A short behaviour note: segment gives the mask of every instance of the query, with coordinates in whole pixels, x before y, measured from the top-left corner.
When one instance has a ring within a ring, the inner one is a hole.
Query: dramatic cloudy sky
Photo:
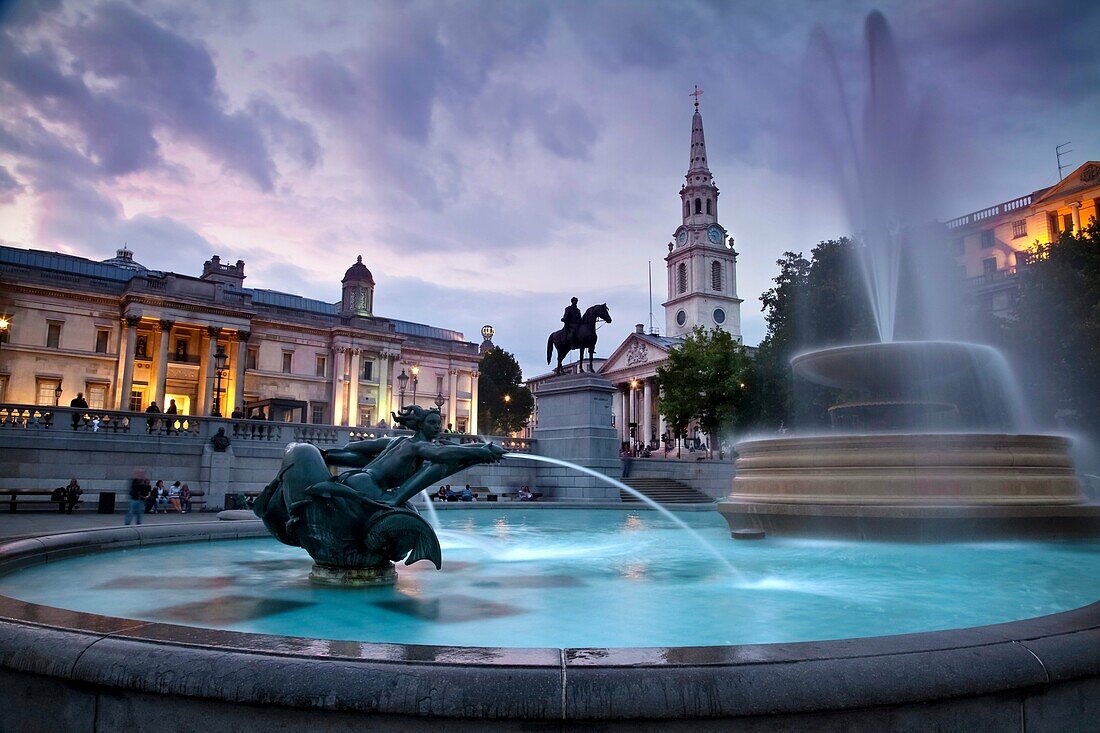
[[[197,275],[210,254],[247,261],[248,284],[336,301],[342,272],[360,253],[375,275],[377,313],[463,330],[473,340],[484,322],[497,326],[496,342],[516,354],[528,376],[542,372],[544,343],[569,297],[608,302],[616,322],[599,332],[605,357],[637,322],[648,321],[647,262],[653,262],[655,319],[663,329],[666,245],[679,221],[678,189],[687,167],[692,85],[700,85],[711,168],[722,191],[721,222],[736,236],[746,343],[757,343],[765,331],[757,299],[769,283],[777,256],[850,231],[816,128],[831,126],[806,99],[834,98],[831,113],[848,108],[858,128],[867,83],[864,17],[878,7],[894,32],[909,101],[939,176],[925,186],[928,206],[943,220],[1056,182],[1054,145],[1072,140],[1072,163],[1100,157],[1100,3],[1054,1],[757,2],[280,2],[276,0],[0,2],[0,240],[8,244],[106,259],[124,242],[151,268]],[[835,57],[843,94],[825,62]]]

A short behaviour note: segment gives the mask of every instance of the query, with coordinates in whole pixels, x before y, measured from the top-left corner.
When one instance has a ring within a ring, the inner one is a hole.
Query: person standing
[[[84,397],[82,392],[78,392],[76,397],[70,402],[70,407],[78,411],[72,414],[72,429],[75,430],[79,427],[83,417],[82,410],[87,410],[89,406]]]
[[[125,525],[130,526],[132,518],[136,518],[136,524],[142,524],[142,515],[144,511],[146,501],[151,492],[151,486],[144,470],[139,469],[134,472],[134,477],[131,482],[129,508],[125,518]]]

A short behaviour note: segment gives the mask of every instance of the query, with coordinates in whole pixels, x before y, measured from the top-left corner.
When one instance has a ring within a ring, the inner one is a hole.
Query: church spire
[[[705,175],[709,182],[710,174],[708,166],[702,120],[699,108],[699,96],[704,93],[696,85],[693,92],[689,96],[694,97],[694,113],[692,121],[691,147],[690,154],[690,163],[687,178],[690,183],[694,177]]]

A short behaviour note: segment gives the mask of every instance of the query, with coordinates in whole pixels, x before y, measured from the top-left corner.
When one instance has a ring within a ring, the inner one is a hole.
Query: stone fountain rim
[[[835,373],[839,362],[848,362],[849,367],[861,357],[868,354],[885,353],[899,358],[907,352],[938,353],[968,352],[972,355],[981,354],[986,361],[995,359],[998,353],[997,349],[986,344],[947,340],[865,342],[811,349],[791,357],[790,364],[795,374],[814,383],[835,388],[850,388],[860,386],[859,382],[853,382],[850,373]]]
[[[792,643],[698,647],[579,649],[458,647],[336,641],[235,632],[125,619],[63,610],[0,596],[0,669],[40,681],[44,675],[68,687],[100,693],[182,697],[225,714],[224,705],[242,705],[242,717],[257,705],[304,711],[416,716],[510,720],[582,721],[636,719],[719,718],[863,709],[1035,689],[1100,675],[1100,602],[1052,615],[987,626],[891,636]],[[259,521],[198,523],[93,529],[0,543],[0,576],[33,564],[122,547],[268,536]]]

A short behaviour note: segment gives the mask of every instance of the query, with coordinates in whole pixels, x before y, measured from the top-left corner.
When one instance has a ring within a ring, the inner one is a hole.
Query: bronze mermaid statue
[[[394,425],[414,431],[412,436],[388,437],[350,442],[342,448],[323,451],[308,442],[288,445],[279,474],[257,497],[253,510],[273,535],[285,544],[304,548],[316,562],[310,577],[317,582],[345,585],[392,583],[397,578],[392,563],[404,559],[406,565],[425,558],[441,569],[441,551],[435,531],[407,501],[424,489],[461,470],[477,464],[498,462],[506,452],[499,446],[483,442],[457,444],[441,441],[442,421],[440,410],[408,406],[393,414]],[[340,468],[347,469],[333,477]]]

